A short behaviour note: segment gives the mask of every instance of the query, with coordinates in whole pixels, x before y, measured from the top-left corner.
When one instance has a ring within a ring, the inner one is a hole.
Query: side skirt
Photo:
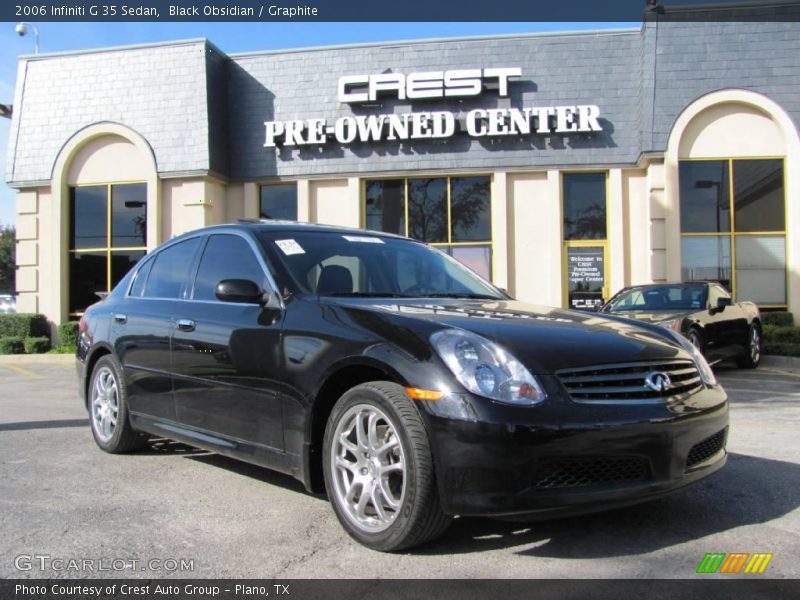
[[[222,455],[284,473],[303,481],[302,461],[300,456],[261,444],[238,439],[203,430],[190,427],[163,419],[156,419],[140,413],[131,412],[130,417],[133,428],[153,435],[166,438]]]

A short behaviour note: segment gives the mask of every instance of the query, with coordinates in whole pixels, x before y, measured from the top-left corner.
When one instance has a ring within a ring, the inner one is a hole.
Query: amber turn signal
[[[435,391],[412,387],[406,387],[405,390],[409,397],[415,400],[430,400],[428,401],[440,400],[444,396],[444,392]]]

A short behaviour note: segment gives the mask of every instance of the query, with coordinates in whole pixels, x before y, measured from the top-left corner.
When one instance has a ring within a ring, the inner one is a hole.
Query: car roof
[[[624,290],[643,289],[653,289],[671,287],[688,287],[718,285],[725,289],[724,285],[716,281],[689,281],[687,282],[663,283],[637,285],[625,287]]]
[[[233,223],[215,225],[190,231],[174,238],[175,240],[204,233],[211,233],[216,231],[245,230],[256,232],[290,232],[335,233],[365,235],[406,240],[410,238],[390,233],[347,227],[291,221],[263,219],[242,219]]]

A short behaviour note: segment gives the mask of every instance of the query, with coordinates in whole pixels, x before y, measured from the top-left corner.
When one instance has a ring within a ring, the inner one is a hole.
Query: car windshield
[[[631,311],[663,311],[686,310],[702,310],[706,305],[707,287],[703,285],[692,286],[680,285],[666,286],[642,288],[634,288],[621,293],[611,300],[607,310],[612,312]]]
[[[358,233],[344,233],[305,231],[265,231],[260,235],[268,254],[276,259],[281,269],[299,293],[326,296],[373,297],[445,297],[505,299],[499,291],[470,270],[442,252],[413,241]]]

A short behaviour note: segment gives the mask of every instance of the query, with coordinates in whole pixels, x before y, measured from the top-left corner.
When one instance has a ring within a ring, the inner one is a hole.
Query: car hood
[[[503,346],[536,373],[552,373],[561,369],[607,364],[646,361],[658,361],[690,357],[662,328],[614,316],[539,306],[512,300],[482,300],[460,299],[432,300],[348,299],[332,301],[346,312],[352,324],[369,329],[384,339],[405,348],[421,358],[431,333],[444,327],[454,327],[474,332]]]

